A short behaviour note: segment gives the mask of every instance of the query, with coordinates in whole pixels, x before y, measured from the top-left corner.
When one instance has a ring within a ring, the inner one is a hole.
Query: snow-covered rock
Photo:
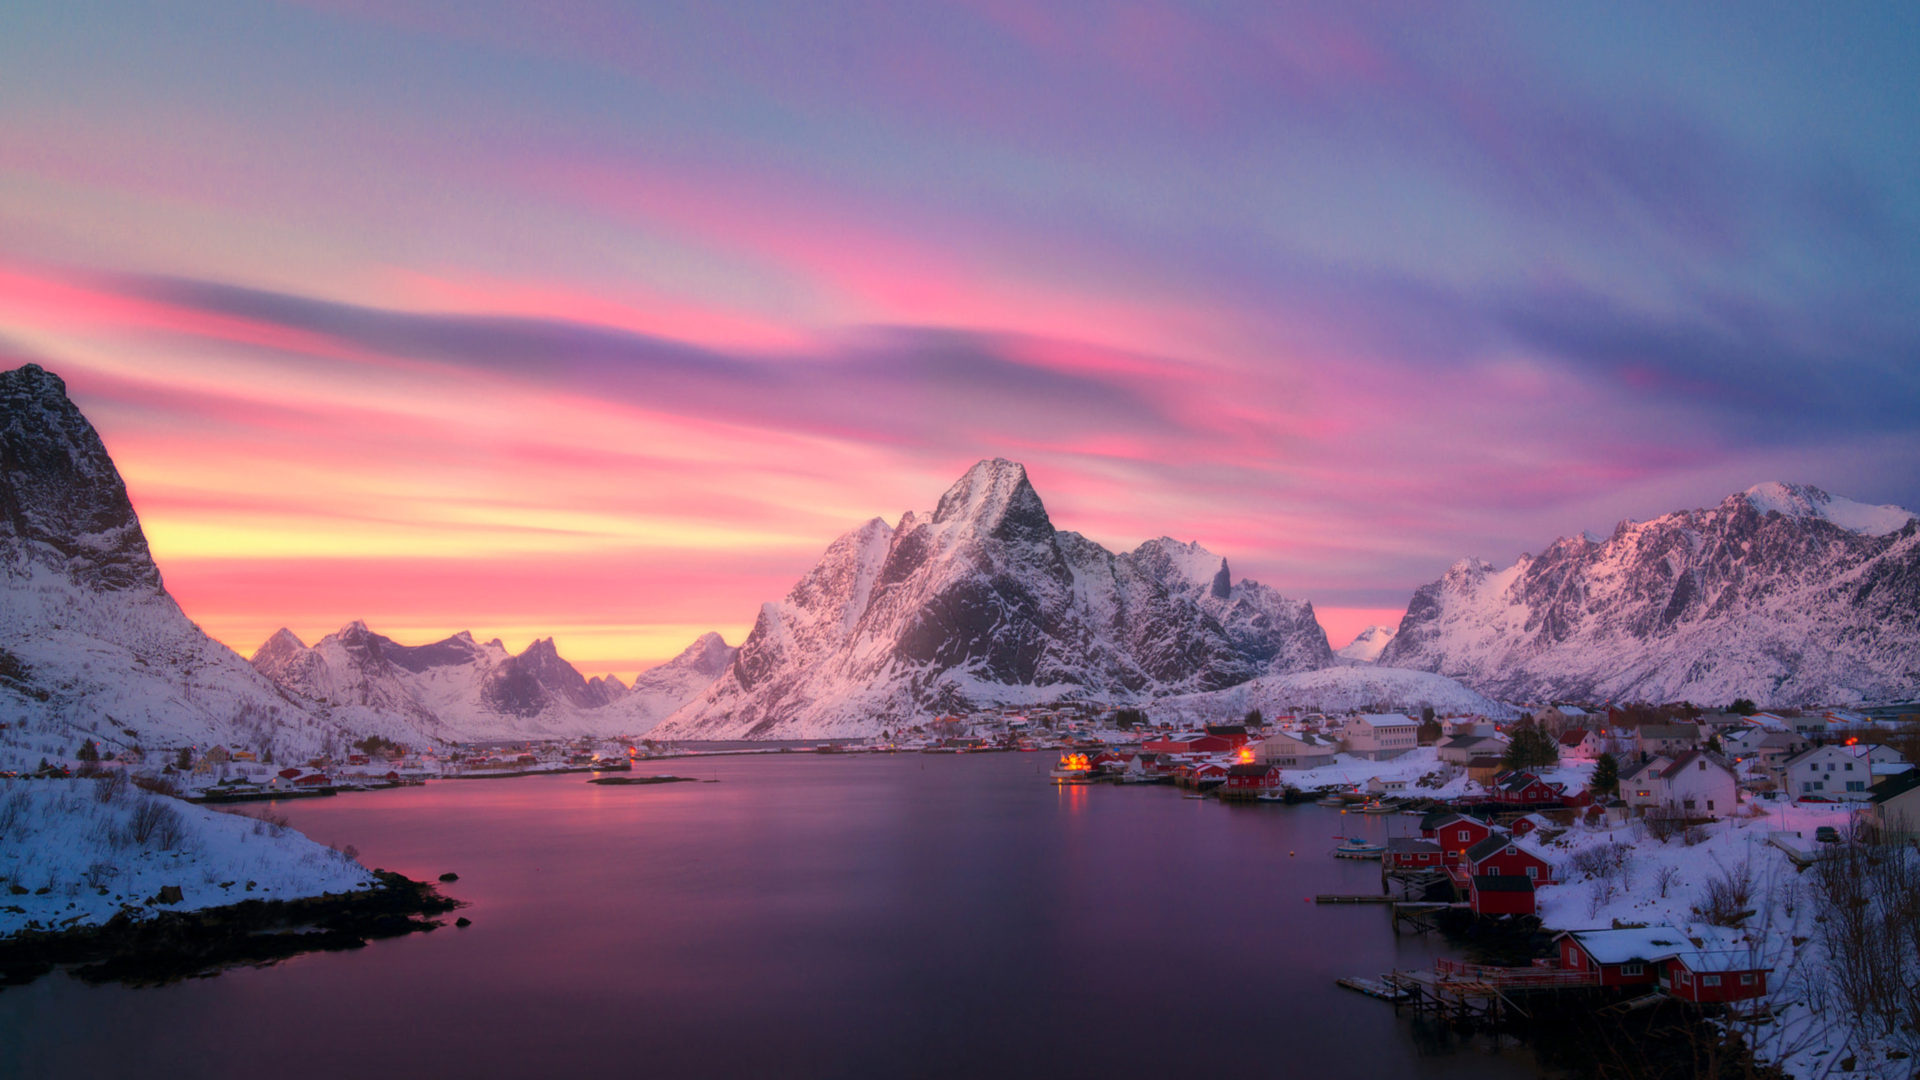
[[[1225,560],[1196,545],[1160,538],[1118,555],[1075,533],[1056,531],[1021,464],[995,458],[975,464],[927,513],[907,512],[894,527],[877,517],[838,539],[782,602],[764,604],[753,629],[722,676],[660,727],[670,737],[812,737],[868,734],[949,711],[998,704],[1036,704],[1069,699],[1136,700],[1166,694],[1220,689],[1268,673],[1326,666],[1333,657],[1310,606],[1251,581],[1234,581]]]
[[[1337,651],[1336,655],[1343,659],[1366,663],[1375,662],[1395,633],[1395,628],[1379,625],[1372,625],[1359,632],[1352,641]]]
[[[1682,700],[1718,705],[1742,697],[1767,705],[1901,700],[1920,695],[1920,523],[1904,509],[1860,505],[1802,485],[1761,484],[1707,509],[1676,512],[1645,522],[1623,522],[1608,539],[1566,538],[1501,570],[1469,558],[1415,593],[1396,636],[1385,646],[1379,664],[1445,673],[1485,693],[1510,700]]]

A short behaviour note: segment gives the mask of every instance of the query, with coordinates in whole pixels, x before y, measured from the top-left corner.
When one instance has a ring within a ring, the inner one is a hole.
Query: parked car
[[[1815,829],[1814,837],[1815,841],[1821,843],[1838,843],[1841,839],[1840,835],[1834,826],[1821,826]]]

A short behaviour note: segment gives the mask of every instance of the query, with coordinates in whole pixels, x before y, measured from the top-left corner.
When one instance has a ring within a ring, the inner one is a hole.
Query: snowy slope
[[[621,732],[638,735],[646,733],[677,709],[696,698],[724,672],[739,650],[727,644],[718,633],[708,632],[672,660],[640,673],[629,690],[615,707],[622,717]]]
[[[1229,686],[1271,671],[1292,671],[1333,662],[1310,605],[1287,599],[1254,582],[1234,582],[1224,560],[1200,547],[1162,538],[1117,555],[1075,533],[1056,531],[1021,465],[1000,459],[979,462],[945,493],[932,513],[907,512],[893,528],[877,517],[838,539],[782,602],[766,604],[726,673],[658,729],[666,737],[810,737],[869,734],[948,711],[995,704],[1031,704],[1079,698],[1129,700]]]
[[[643,674],[631,690],[612,677],[587,680],[559,654],[551,638],[538,640],[519,654],[510,653],[498,639],[482,643],[465,631],[427,645],[405,646],[357,621],[307,647],[290,630],[279,630],[255,652],[253,666],[290,694],[325,706],[333,715],[363,721],[400,718],[425,740],[476,741],[641,733],[706,687],[731,658],[732,652],[716,634],[705,635],[674,660]]]
[[[26,894],[0,893],[0,938],[23,929],[104,923],[129,905],[135,917],[161,911],[195,910],[253,899],[285,900],[367,889],[376,879],[355,861],[288,828],[144,792],[122,781],[0,781],[0,879],[28,890]],[[181,889],[182,901],[164,905],[154,902],[163,887],[171,885]],[[141,840],[142,825],[135,819],[144,809],[151,831]]]
[[[1395,633],[1394,628],[1380,625],[1373,625],[1364,629],[1348,644],[1337,651],[1336,655],[1343,659],[1352,660],[1364,663],[1371,663],[1377,660]]]
[[[1678,512],[1641,523],[1625,522],[1605,540],[1566,538],[1503,569],[1466,559],[1414,595],[1398,633],[1382,653],[1380,664],[1445,673],[1485,693],[1512,700],[1583,699],[1674,701],[1721,704],[1743,696],[1767,706],[1912,698],[1920,692],[1920,525],[1903,509],[1865,506],[1800,485],[1761,484],[1707,509]]]
[[[33,765],[42,757],[59,759],[88,737],[109,749],[223,743],[290,756],[307,756],[352,737],[337,721],[287,697],[231,650],[203,635],[166,592],[121,479],[97,433],[67,397],[61,379],[33,364],[0,374],[0,723],[0,768]]]
[[[1162,698],[1149,705],[1149,714],[1156,720],[1207,722],[1229,722],[1256,708],[1268,717],[1307,712],[1342,712],[1353,709],[1408,713],[1418,718],[1422,709],[1432,707],[1439,716],[1470,714],[1502,719],[1517,715],[1516,711],[1448,678],[1426,672],[1353,664],[1282,675],[1269,675],[1224,690]]]

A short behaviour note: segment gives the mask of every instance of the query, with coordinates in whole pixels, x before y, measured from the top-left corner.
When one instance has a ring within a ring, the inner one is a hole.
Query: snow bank
[[[0,780],[0,938],[27,929],[49,929],[103,923],[124,909],[140,915],[161,911],[210,908],[247,899],[285,900],[367,889],[376,883],[372,875],[355,861],[284,826],[147,793],[121,781],[84,780],[44,781]],[[170,885],[180,889],[180,902],[160,905],[160,891]]]

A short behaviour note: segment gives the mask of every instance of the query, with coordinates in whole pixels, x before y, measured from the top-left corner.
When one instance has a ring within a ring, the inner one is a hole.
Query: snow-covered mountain
[[[632,734],[645,734],[676,710],[699,696],[723,673],[739,651],[737,647],[729,646],[718,633],[705,633],[672,660],[640,673],[619,706],[628,726],[622,730]]]
[[[67,396],[63,381],[36,364],[0,373],[0,724],[0,760],[20,764],[63,755],[89,737],[108,749],[169,747],[218,741],[293,757],[345,744],[356,732],[282,693],[231,650],[201,633],[167,593],[119,474],[96,431]],[[384,723],[370,730],[404,735],[404,724]]]
[[[1336,655],[1343,659],[1366,663],[1371,663],[1377,660],[1395,633],[1394,628],[1380,625],[1373,625],[1364,629],[1348,644],[1337,651]]]
[[[307,647],[289,629],[278,630],[252,657],[253,666],[280,687],[302,698],[325,704],[339,716],[401,716],[425,736],[445,742],[644,733],[663,716],[687,702],[718,675],[734,652],[717,634],[705,634],[677,658],[641,674],[632,690],[613,677],[587,679],[558,653],[552,638],[537,640],[519,654],[510,653],[497,638],[481,644],[466,630],[428,645],[402,645],[356,621]]]
[[[1353,709],[1409,713],[1417,718],[1424,708],[1432,708],[1440,716],[1468,714],[1500,719],[1519,715],[1516,710],[1488,698],[1451,679],[1428,672],[1382,667],[1370,664],[1351,664],[1289,674],[1264,676],[1223,690],[1158,699],[1148,707],[1153,720],[1204,722],[1244,716],[1249,710],[1258,709],[1268,718],[1303,712],[1342,712]]]
[[[907,512],[894,527],[877,517],[839,538],[782,602],[764,604],[754,627],[721,677],[663,724],[659,733],[673,737],[810,737],[865,734],[970,707],[1088,698],[1112,701],[1218,689],[1265,674],[1327,666],[1333,657],[1310,606],[1251,581],[1234,582],[1225,560],[1196,545],[1160,538],[1118,555],[1075,533],[1056,531],[1021,465],[997,458],[978,463],[943,495],[932,513]]]
[[[1719,705],[1743,696],[1765,705],[1896,700],[1920,696],[1920,524],[1906,509],[1863,505],[1807,486],[1768,482],[1729,497],[1713,508],[1678,512],[1640,523],[1624,522],[1604,541],[1586,536],[1566,538],[1501,570],[1471,558],[1453,565],[1442,579],[1419,589],[1379,664],[1439,672],[1506,700],[1589,699],[1679,701]]]

